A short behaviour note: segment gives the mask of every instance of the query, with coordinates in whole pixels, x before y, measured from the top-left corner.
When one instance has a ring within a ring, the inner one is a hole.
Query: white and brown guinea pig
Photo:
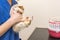
[[[19,32],[20,30],[22,30],[27,27],[31,24],[31,19],[29,17],[23,17],[22,22],[20,22],[13,25],[13,30],[14,32]],[[18,5],[17,4],[12,7],[13,8],[14,7],[14,12],[16,12],[21,14],[23,14],[24,10],[23,6],[20,5]],[[15,7],[14,6],[15,6]],[[23,10],[23,11],[22,11]]]

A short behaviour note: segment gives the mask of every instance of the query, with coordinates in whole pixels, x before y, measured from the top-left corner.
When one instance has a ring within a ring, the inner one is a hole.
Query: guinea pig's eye
[[[17,13],[24,14],[18,10]]]

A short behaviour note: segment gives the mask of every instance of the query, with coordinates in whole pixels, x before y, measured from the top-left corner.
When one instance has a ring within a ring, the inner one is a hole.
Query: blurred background
[[[23,4],[25,11],[24,12],[24,16],[29,16],[29,17],[33,16],[33,20],[30,26],[29,27],[24,29],[25,30],[20,31],[19,35],[21,39],[22,37],[22,40],[28,40],[28,39],[31,35],[35,29],[36,28],[48,28],[49,27],[48,22],[49,22],[49,18],[51,18],[55,16],[56,16],[60,17],[60,0],[22,0],[20,1],[22,5]]]

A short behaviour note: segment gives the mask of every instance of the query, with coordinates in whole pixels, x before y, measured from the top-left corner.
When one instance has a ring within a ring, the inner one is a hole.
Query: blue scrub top
[[[11,6],[15,4],[18,3],[14,0],[12,0],[12,4],[10,7],[10,5],[7,0],[0,0],[0,26],[2,24],[9,19],[10,15],[9,14],[10,10]],[[11,27],[5,34],[0,37],[0,40],[19,40],[19,34],[14,32]]]

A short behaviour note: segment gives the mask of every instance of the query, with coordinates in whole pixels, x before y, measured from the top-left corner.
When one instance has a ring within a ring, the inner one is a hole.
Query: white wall
[[[34,16],[34,20],[33,20],[31,25],[27,28],[21,31],[20,34],[20,35],[23,40],[27,40],[36,27],[37,27],[41,28],[39,27],[46,28],[48,27],[48,22],[49,18],[51,18],[55,16],[59,16],[60,18],[60,0],[21,0],[21,2],[24,6],[25,9],[24,14],[27,16]]]

